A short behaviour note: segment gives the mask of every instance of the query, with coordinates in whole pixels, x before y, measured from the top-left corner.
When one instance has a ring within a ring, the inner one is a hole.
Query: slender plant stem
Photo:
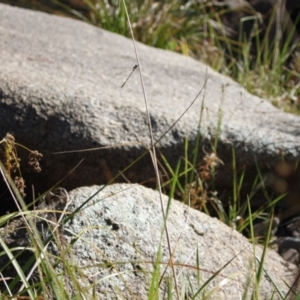
[[[171,264],[177,298],[178,300],[180,299],[179,294],[177,281],[176,276],[175,268],[173,262],[172,255],[172,251],[171,247],[169,234],[166,215],[162,197],[161,183],[159,173],[155,145],[152,128],[148,103],[146,91],[142,73],[142,69],[136,45],[132,28],[130,19],[125,1],[123,0],[123,3],[130,31],[134,49],[140,76],[141,83],[146,110],[147,120],[149,130],[151,147],[150,146],[149,152],[151,157],[155,172],[160,198],[160,203],[164,221],[164,227],[166,235],[168,248]]]

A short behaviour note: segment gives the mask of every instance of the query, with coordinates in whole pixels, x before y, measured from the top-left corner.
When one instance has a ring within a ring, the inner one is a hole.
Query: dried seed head
[[[14,182],[22,197],[24,198],[26,195],[24,189],[26,188],[24,179],[21,177],[16,176],[14,179]]]
[[[5,137],[0,142],[0,159],[7,171],[9,176],[10,175],[16,172],[19,167],[20,167],[19,163],[20,159],[17,156],[15,145],[15,140],[13,136],[11,134],[7,133]]]
[[[211,154],[207,154],[203,159],[203,160],[209,168],[210,167],[215,167],[219,165],[220,164],[224,164],[222,160],[218,158],[219,157],[215,154],[217,153],[212,152]]]
[[[37,173],[41,171],[40,163],[39,163],[43,156],[42,154],[35,150],[36,151],[31,151],[29,155],[28,163],[31,168],[32,168],[34,172],[38,172]]]

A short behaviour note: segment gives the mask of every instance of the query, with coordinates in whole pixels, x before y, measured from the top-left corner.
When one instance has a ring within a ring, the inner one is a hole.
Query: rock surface
[[[146,151],[144,143],[149,143],[144,101],[138,72],[132,76],[124,88],[120,87],[136,62],[131,40],[78,21],[0,4],[0,136],[5,136],[6,132],[12,133],[18,142],[44,153],[44,175],[39,175],[37,191],[43,191],[64,177],[79,161],[84,160],[76,171],[64,181],[64,187],[69,188],[106,182]],[[184,137],[188,137],[191,151],[196,138],[201,111],[203,107],[200,130],[203,140],[203,148],[208,152],[214,138],[219,137],[218,154],[225,162],[230,161],[234,144],[238,165],[253,164],[253,153],[257,156],[259,161],[271,163],[282,153],[291,158],[298,158],[300,141],[299,133],[300,118],[280,111],[267,102],[246,92],[239,84],[191,58],[137,43],[145,82],[155,139],[159,138],[180,116],[198,94],[202,91],[195,103],[175,127],[171,129],[159,143],[158,147],[173,166],[183,154]],[[124,174],[131,181],[147,180],[153,176],[151,159],[147,156]],[[128,142],[133,144],[98,151],[53,155],[55,151],[79,150],[88,148],[117,145]],[[118,73],[123,66],[128,66],[127,72],[119,77]],[[217,135],[218,119],[223,116],[219,135]],[[232,185],[232,178],[227,179]]]
[[[94,287],[97,294],[95,299],[146,299],[150,288],[153,265],[161,238],[162,242],[160,272],[161,276],[170,258],[163,229],[163,221],[158,192],[138,185],[116,184],[109,186],[82,187],[72,191],[69,196],[70,203],[67,210],[73,212],[81,206],[80,210],[60,229],[62,245],[55,247],[52,241],[48,249],[56,254],[64,252],[65,261],[76,271],[81,286],[87,288],[85,298],[89,299]],[[181,292],[194,294],[204,282],[231,260],[230,264],[216,276],[201,295],[207,294],[216,287],[210,299],[241,299],[246,287],[246,281],[250,279],[249,296],[252,292],[252,285],[258,265],[256,258],[260,260],[262,253],[262,247],[251,245],[245,237],[218,221],[175,200],[171,200],[167,223],[177,279]],[[294,279],[297,268],[286,262],[272,250],[268,250],[260,290],[260,299],[269,299],[274,290],[270,277],[286,296],[287,290],[284,280],[291,285]],[[1,229],[3,238],[10,246],[27,245],[20,241],[20,232],[24,231],[22,224],[17,222],[12,233],[6,228]],[[160,287],[160,295],[166,292],[167,277],[173,274],[168,266]],[[77,290],[73,286],[71,281],[62,281],[70,290],[70,295],[75,296]],[[168,198],[163,196],[164,208],[168,207]],[[28,260],[28,255],[24,258],[18,258],[24,265]],[[5,266],[4,256],[0,256],[1,265]],[[3,275],[8,277],[12,274],[2,270]],[[67,270],[62,266],[58,265],[58,270]],[[197,284],[197,276],[200,272],[200,282]],[[280,299],[276,291],[274,299]],[[14,223],[9,221],[8,228]],[[59,196],[58,206],[62,202]],[[190,284],[194,285],[192,293]],[[199,263],[197,268],[197,254]],[[20,227],[19,231],[15,227]]]

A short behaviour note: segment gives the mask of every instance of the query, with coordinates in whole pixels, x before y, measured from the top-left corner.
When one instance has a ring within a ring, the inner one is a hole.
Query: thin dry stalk
[[[152,160],[155,172],[160,198],[160,203],[164,221],[164,227],[166,235],[169,254],[170,256],[171,263],[177,299],[180,299],[179,294],[178,287],[175,270],[172,257],[172,252],[168,228],[166,220],[166,215],[162,198],[162,194],[161,185],[158,167],[155,145],[152,128],[149,109],[148,104],[147,96],[145,86],[141,69],[141,66],[137,49],[131,24],[130,19],[125,1],[123,0],[123,3],[130,31],[134,49],[137,62],[137,64],[139,67],[139,71],[142,89],[145,103],[147,119],[149,130],[151,146],[149,150],[150,155]]]
[[[130,20],[128,12],[125,1],[122,0],[124,7],[130,31],[136,58],[139,71],[142,89],[145,102],[146,111],[150,137],[151,145],[148,149],[152,160],[155,172],[160,198],[160,203],[164,221],[164,229],[166,233],[167,242],[170,258],[170,262],[172,269],[177,297],[179,300],[179,294],[177,281],[172,257],[173,257],[170,241],[168,227],[166,221],[167,221],[164,207],[162,199],[161,183],[159,174],[158,165],[155,147],[158,142],[173,128],[186,113],[192,106],[198,98],[206,85],[208,78],[206,75],[205,81],[199,92],[187,108],[162,136],[160,137],[158,141],[154,141],[153,133],[152,128],[148,103],[146,91],[142,73],[141,66],[138,53]]]

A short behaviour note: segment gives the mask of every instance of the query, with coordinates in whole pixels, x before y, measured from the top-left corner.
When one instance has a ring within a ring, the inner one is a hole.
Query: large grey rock
[[[163,221],[158,192],[136,185],[120,184],[122,185],[84,187],[73,190],[70,194],[71,203],[67,209],[74,211],[86,201],[90,199],[81,210],[70,222],[63,226],[67,244],[75,240],[70,257],[74,257],[74,263],[81,267],[105,261],[109,267],[111,262],[114,267],[107,269],[103,267],[85,269],[86,278],[93,278],[94,283],[101,278],[111,275],[107,281],[97,287],[97,291],[103,298],[105,294],[112,295],[118,291],[125,295],[125,299],[145,299],[150,285],[151,274],[153,266],[150,262],[154,262],[162,234],[162,241],[161,275],[165,268],[169,258],[168,250],[165,235],[163,231]],[[241,235],[218,220],[214,219],[175,200],[171,199],[167,223],[173,255],[173,263],[178,264],[175,268],[181,288],[188,282],[189,278],[197,291],[197,253],[199,257],[199,263],[201,278],[198,288],[210,277],[230,260],[237,256],[215,279],[210,287],[216,286],[226,278],[228,282],[213,295],[212,299],[240,299],[240,295],[244,292],[246,280],[250,278],[255,279],[255,273],[251,267],[256,269],[258,265],[255,256],[260,260],[263,249],[259,246],[254,247]],[[288,291],[283,280],[287,280],[291,284],[294,279],[293,275],[297,268],[288,264],[275,252],[269,250],[264,267],[266,271],[284,292]],[[274,289],[265,272],[261,288],[261,299],[268,299]],[[163,196],[164,209],[168,207],[168,198]],[[173,273],[169,267],[164,279]],[[165,281],[161,287],[161,295],[166,289]],[[124,262],[119,265],[115,262]]]
[[[144,101],[138,71],[123,88],[119,88],[130,71],[118,78],[119,67],[126,66],[133,67],[136,63],[132,41],[123,37],[94,27],[82,22],[0,4],[0,136],[4,136],[8,132],[14,134],[17,141],[29,147],[40,150],[44,155],[44,176],[38,176],[40,190],[49,187],[63,177],[84,157],[83,163],[63,184],[68,188],[85,185],[102,183],[127,166],[146,150],[143,143],[149,143]],[[212,142],[217,135],[218,121],[222,115],[217,154],[226,162],[231,158],[232,144],[236,149],[237,164],[241,165],[248,164],[253,165],[253,153],[257,156],[259,161],[271,163],[281,153],[293,159],[299,155],[299,139],[300,118],[280,111],[266,101],[248,93],[237,83],[189,57],[149,47],[138,43],[137,45],[145,81],[155,139],[157,139],[176,121],[203,88],[202,92],[192,107],[174,128],[173,127],[157,145],[173,165],[183,153],[184,137],[189,138],[191,150],[196,138],[201,111],[203,107],[200,130],[204,143],[204,149],[208,151]],[[153,176],[149,155],[126,174],[127,178],[132,181],[148,179]],[[53,155],[52,152],[114,145],[130,142],[135,144],[93,152]],[[206,75],[208,79],[204,88]]]
[[[163,276],[160,288],[161,299],[167,288],[168,277],[172,277],[171,266],[167,267],[170,258],[163,228],[163,221],[158,192],[138,185],[117,184],[109,186],[82,187],[72,191],[69,196],[70,203],[67,209],[70,213],[80,208],[80,210],[60,228],[59,237],[48,245],[48,251],[63,258],[68,267],[61,263],[56,266],[57,273],[65,274],[66,270],[73,270],[76,274],[79,286],[74,287],[74,280],[62,275],[61,280],[68,290],[68,295],[82,299],[91,299],[91,293],[96,292],[95,299],[147,299],[158,248],[161,242],[160,276]],[[170,199],[167,223],[177,279],[182,299],[191,298],[204,283],[227,263],[232,260],[195,299],[203,299],[204,292],[207,296],[212,289],[216,288],[209,299],[242,299],[248,282],[248,291],[243,299],[250,299],[263,247],[251,245],[246,238],[216,219],[212,218],[177,201]],[[274,299],[281,299],[273,284],[286,296],[288,289],[285,282],[291,285],[297,273],[297,267],[286,262],[275,252],[269,248],[264,264],[264,270],[259,290],[260,299],[269,299],[274,291]],[[11,219],[7,227],[0,230],[2,237],[9,247],[26,246],[24,239],[24,227],[20,219],[15,225]],[[62,210],[62,195],[60,191],[45,208]],[[29,259],[30,253],[22,253],[18,260],[22,267]],[[3,269],[2,273],[5,278],[13,278],[11,268]],[[43,228],[44,237],[48,237],[47,226],[37,223],[39,229]],[[5,256],[1,255],[0,260],[1,266],[6,266]],[[168,207],[168,198],[163,196],[164,209]],[[52,222],[52,233],[54,227]],[[3,291],[5,287],[1,285]]]

